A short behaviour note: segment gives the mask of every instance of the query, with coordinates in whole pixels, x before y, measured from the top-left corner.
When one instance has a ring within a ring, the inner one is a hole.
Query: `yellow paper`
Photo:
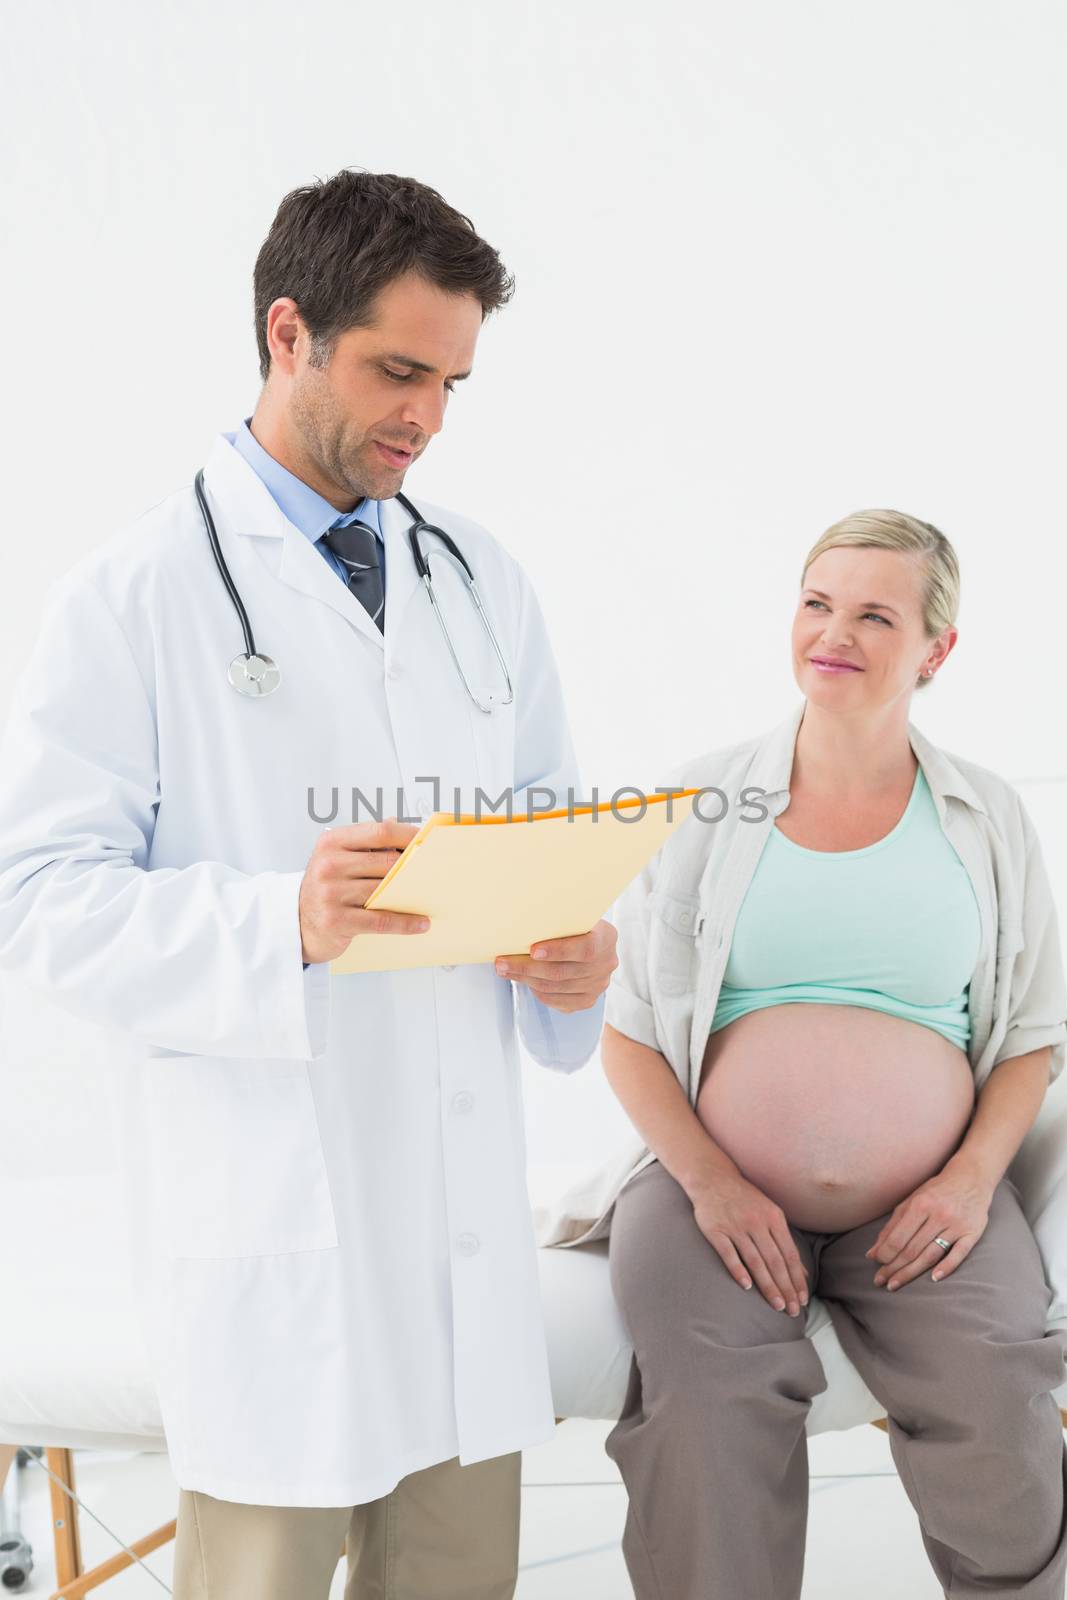
[[[672,796],[670,821],[664,794],[616,802],[614,815],[610,804],[537,814],[532,818],[430,816],[367,901],[367,908],[417,913],[431,918],[431,928],[422,934],[359,934],[331,965],[332,975],[438,965],[490,962],[500,955],[529,953],[530,945],[543,940],[588,932],[691,811],[689,797],[700,791],[693,788]]]

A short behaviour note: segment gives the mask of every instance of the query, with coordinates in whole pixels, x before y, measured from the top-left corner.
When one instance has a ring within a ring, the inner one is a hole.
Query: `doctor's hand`
[[[589,933],[540,942],[531,946],[529,955],[509,955],[496,957],[496,969],[498,974],[526,984],[536,997],[551,1008],[563,1012],[573,1012],[589,1008],[607,988],[611,974],[619,964],[616,953],[617,929],[610,923],[602,919]]]
[[[363,910],[364,903],[418,831],[417,825],[385,820],[325,829],[317,841],[299,889],[299,914],[303,959],[307,963],[330,961],[343,953],[354,936],[368,933],[411,934],[425,931],[430,926],[428,918],[395,911]]]

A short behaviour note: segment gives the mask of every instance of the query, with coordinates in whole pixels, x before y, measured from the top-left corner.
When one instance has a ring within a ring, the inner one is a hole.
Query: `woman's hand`
[[[808,1303],[807,1270],[800,1258],[783,1210],[744,1177],[720,1174],[692,1197],[696,1222],[735,1280],[747,1289],[752,1287],[749,1272],[768,1302],[777,1310],[788,1310],[791,1316],[799,1315],[799,1307]]]
[[[935,1282],[950,1274],[964,1260],[987,1226],[994,1185],[975,1167],[954,1156],[941,1172],[929,1179],[898,1204],[866,1255],[882,1263],[873,1280],[878,1287],[887,1282],[890,1290],[902,1286],[933,1266]],[[938,1235],[951,1243],[952,1249],[947,1252],[933,1242]]]

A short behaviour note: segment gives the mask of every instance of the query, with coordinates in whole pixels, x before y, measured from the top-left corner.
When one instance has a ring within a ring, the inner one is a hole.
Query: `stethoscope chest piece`
[[[233,688],[242,695],[253,698],[269,695],[279,686],[281,675],[276,663],[268,656],[257,654],[239,654],[231,662],[228,669],[228,679]]]

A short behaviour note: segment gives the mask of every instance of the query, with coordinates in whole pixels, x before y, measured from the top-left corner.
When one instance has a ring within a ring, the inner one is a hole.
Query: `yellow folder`
[[[581,806],[527,816],[478,818],[434,812],[366,901],[366,907],[428,915],[431,927],[421,934],[359,934],[331,965],[332,975],[427,966],[490,962],[499,955],[526,954],[535,942],[589,931],[692,809],[688,798],[701,791],[692,788],[670,796],[651,795],[595,806]]]

